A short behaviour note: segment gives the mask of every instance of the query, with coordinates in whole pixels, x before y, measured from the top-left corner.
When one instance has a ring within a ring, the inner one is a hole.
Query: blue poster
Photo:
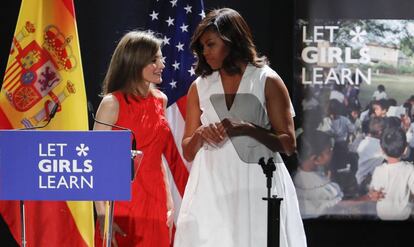
[[[131,150],[130,132],[125,131],[7,131],[0,131],[0,200],[130,200],[131,173]]]

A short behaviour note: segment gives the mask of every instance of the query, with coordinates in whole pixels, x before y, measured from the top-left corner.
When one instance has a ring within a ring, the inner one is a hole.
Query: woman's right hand
[[[226,135],[227,137],[224,127],[221,123],[211,123],[211,124],[204,126],[203,125],[198,127],[196,131],[197,135],[201,136],[202,139],[204,143],[208,143],[207,144],[212,146],[216,146],[226,139]]]
[[[126,233],[114,222],[113,221],[112,228],[112,240],[111,238],[112,246],[114,247],[118,247],[118,245],[116,239],[116,234],[120,234],[122,237],[126,237]],[[104,239],[104,235],[105,217],[104,215],[98,215],[97,219],[99,223],[99,225],[100,235],[103,240],[106,241],[106,239]],[[108,237],[107,235],[106,237]]]

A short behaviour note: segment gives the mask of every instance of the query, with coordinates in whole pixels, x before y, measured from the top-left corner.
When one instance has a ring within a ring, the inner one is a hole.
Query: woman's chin
[[[152,81],[154,82],[151,83],[155,84],[159,84],[162,83],[162,79],[160,78],[158,78]]]

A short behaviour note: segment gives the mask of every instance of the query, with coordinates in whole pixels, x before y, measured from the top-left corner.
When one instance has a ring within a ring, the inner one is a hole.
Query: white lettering
[[[83,172],[88,173],[93,171],[93,167],[91,163],[92,163],[92,160],[85,160],[83,164],[85,168],[84,167]]]
[[[305,26],[304,25],[302,30],[303,32],[303,42],[313,42],[311,41],[313,40],[309,39],[306,38],[307,34],[307,27]]]
[[[76,177],[78,176],[66,176],[68,177],[61,176],[57,178],[57,177],[53,175],[50,175],[46,176],[39,176],[39,189],[83,189],[87,187],[91,189],[93,189],[94,185],[94,181],[93,176],[86,177],[84,176]]]
[[[354,82],[352,78],[351,79],[352,73],[351,69],[345,68],[343,70],[342,68],[341,78],[342,84],[345,84],[345,81],[349,82],[350,85],[354,85]]]
[[[71,164],[69,160],[59,160],[59,172],[62,172],[60,173],[64,172],[64,170],[69,173],[71,172],[70,166]]]
[[[83,189],[84,185],[84,184],[89,185],[87,186],[91,189],[93,189],[93,176],[90,176],[90,180],[89,181],[83,176],[81,176],[81,185]]]
[[[72,171],[75,173],[81,173],[83,169],[78,168],[77,160],[73,160],[73,166]]]
[[[324,69],[320,67],[316,67],[309,71],[304,67],[302,69],[302,84],[327,84],[332,81],[339,85],[344,85],[347,81],[352,85],[358,85],[363,82],[367,83],[369,86],[371,83],[371,74],[372,72],[369,67],[365,73],[359,68],[355,68],[354,70],[347,68],[340,69],[339,71],[336,71],[335,68],[330,68],[325,77]],[[354,73],[354,79],[352,76]]]
[[[38,167],[40,171],[45,173],[50,172],[51,172],[51,161],[46,159],[43,160],[42,160],[38,163]]]
[[[324,27],[322,26],[315,26],[314,29],[314,41],[316,42],[320,41],[324,41],[323,37],[324,35],[324,31],[323,33]]]
[[[304,43],[313,42],[319,42],[327,40],[329,40],[329,42],[333,42],[334,40],[334,34],[335,30],[337,30],[340,28],[337,26],[314,26],[313,29],[313,33],[311,37],[309,39],[307,36],[307,26],[303,26],[302,31],[302,40]],[[326,37],[326,30],[328,30],[328,37]]]
[[[302,52],[301,56],[303,61],[310,64],[315,63],[317,63],[318,59],[318,49],[315,47],[310,46],[303,49]]]
[[[369,63],[371,61],[370,57],[368,53],[369,52],[369,48],[365,47],[364,47],[359,50],[360,57],[361,56],[359,60],[360,63],[365,64]]]
[[[72,172],[75,173],[89,172],[93,171],[92,160],[85,160],[83,163],[83,167],[78,167],[78,161],[76,160],[71,160],[73,161],[63,159],[57,160],[58,159],[51,160],[47,159],[39,160],[38,167],[40,171],[45,173],[54,172],[65,173],[63,172],[70,173]]]
[[[313,83],[316,84],[322,84],[322,80],[318,80],[320,79],[323,79],[323,68],[314,68],[313,73]]]
[[[334,84],[338,84],[338,85],[342,83],[340,82],[338,77],[337,74],[334,69],[330,69],[327,76],[325,80],[325,84],[330,81],[332,80],[336,83]]]
[[[334,30],[339,29],[339,27],[337,26],[324,26],[326,27],[324,28],[329,30],[329,41],[332,42],[334,41]]]
[[[312,81],[310,80],[307,81],[306,78],[308,77],[306,76],[307,72],[306,74],[307,71],[305,67],[302,67],[302,84],[306,85],[307,84],[312,84]]]

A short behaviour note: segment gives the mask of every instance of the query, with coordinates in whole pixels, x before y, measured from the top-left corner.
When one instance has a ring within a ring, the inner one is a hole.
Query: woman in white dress
[[[174,246],[179,247],[266,247],[267,237],[267,202],[261,199],[267,194],[266,178],[257,162],[260,157],[268,158],[273,157],[276,164],[276,170],[273,177],[273,194],[282,198],[280,213],[280,247],[299,247],[306,246],[306,239],[299,211],[295,189],[290,176],[278,153],[292,154],[295,149],[294,125],[292,117],[294,113],[287,90],[281,78],[273,70],[268,67],[266,58],[257,55],[249,27],[239,13],[231,9],[225,8],[211,11],[200,23],[192,37],[191,47],[197,57],[196,72],[199,76],[191,86],[188,93],[185,131],[182,144],[184,157],[193,164],[179,214]]]

